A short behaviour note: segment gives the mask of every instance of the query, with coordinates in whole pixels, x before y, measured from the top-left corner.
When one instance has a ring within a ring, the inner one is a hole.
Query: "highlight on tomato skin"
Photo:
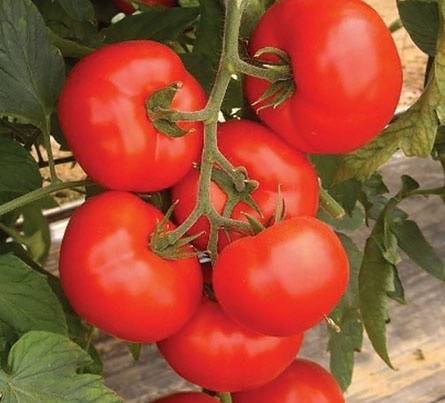
[[[248,213],[265,225],[270,225],[273,221],[280,193],[285,205],[285,218],[300,216],[313,216],[317,213],[319,198],[319,187],[318,178],[314,168],[305,155],[291,148],[278,138],[267,126],[251,121],[242,119],[228,121],[218,126],[218,147],[227,159],[235,166],[244,166],[249,174],[249,178],[259,182],[259,187],[252,193],[252,197],[262,213],[262,217],[250,206],[243,202],[239,203],[234,209],[232,218],[247,221],[243,213]],[[199,178],[199,170],[191,169],[187,175],[172,188],[172,199],[179,201],[173,213],[176,221],[180,223],[184,221],[194,208]],[[203,250],[207,249],[209,226],[207,218],[201,217],[189,232],[190,235],[205,231],[205,235],[195,240],[194,245]],[[222,214],[228,195],[213,181],[210,188],[210,195],[214,208]],[[221,230],[219,234],[219,249],[222,250],[230,241],[239,238],[243,235],[231,230],[228,238],[225,231]]]
[[[172,186],[188,172],[201,155],[203,140],[203,122],[179,122],[181,128],[191,131],[186,135],[174,139],[156,130],[147,114],[145,101],[152,93],[180,81],[181,86],[175,94],[171,107],[177,110],[187,112],[200,110],[206,105],[206,96],[200,84],[186,69],[178,55],[168,47],[160,43],[146,40],[134,40],[107,45],[85,57],[71,70],[59,97],[58,110],[61,129],[76,159],[85,171],[95,182],[108,189],[126,191],[147,192],[158,191]]]
[[[294,359],[301,346],[303,338],[303,334],[282,338],[261,335],[251,331],[235,323],[226,316],[216,302],[203,298],[201,304],[191,319],[178,332],[166,339],[158,342],[158,348],[171,367],[181,376],[188,381],[210,390],[222,392],[230,392],[250,389],[269,382],[283,372]]]
[[[289,57],[296,89],[293,95],[276,108],[260,108],[265,102],[254,105],[260,119],[291,145],[301,151],[314,154],[341,154],[353,151],[368,143],[380,133],[393,117],[401,94],[403,76],[401,62],[392,36],[382,19],[375,10],[361,0],[323,0],[317,1],[283,0],[273,4],[261,18],[250,40],[249,51],[252,57],[261,48],[272,47],[285,51]],[[245,93],[251,105],[258,100],[269,86],[267,81],[246,75],[245,84]],[[259,59],[264,61],[274,59],[272,55],[262,55]]]
[[[297,359],[278,377],[271,382],[259,388],[247,391],[235,393],[232,396],[233,403],[338,403],[344,403],[345,401],[341,390],[332,375],[322,367],[314,362],[302,359]]]
[[[287,336],[305,331],[318,323],[333,310],[347,288],[349,277],[349,264],[346,252],[334,231],[326,224],[313,217],[296,217],[278,223],[255,236],[241,238],[228,245],[219,255],[213,270],[213,285],[216,297],[225,313],[233,320],[250,329],[261,334],[277,336]]]
[[[173,7],[177,5],[177,1],[175,0],[137,0],[138,3],[141,3],[150,6],[158,6]],[[127,14],[131,14],[135,12],[136,10],[132,5],[130,0],[112,0],[119,9],[123,12]]]
[[[194,313],[201,299],[203,283],[200,265],[196,257],[173,260],[164,260],[149,249],[150,235],[164,216],[161,212],[135,195],[125,192],[109,191],[90,198],[74,212],[67,227],[61,246],[59,268],[62,287],[71,306],[83,319],[105,332],[125,340],[138,343],[151,343],[169,336],[179,330]],[[174,228],[173,224],[169,224],[168,228]]]
[[[151,403],[221,403],[219,400],[206,394],[198,392],[180,392],[156,400]]]

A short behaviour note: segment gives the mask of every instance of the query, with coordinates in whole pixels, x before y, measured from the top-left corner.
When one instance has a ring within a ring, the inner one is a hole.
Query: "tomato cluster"
[[[177,124],[188,132],[181,138],[161,133],[146,112],[146,101],[152,94],[175,83],[179,84],[170,108],[187,113],[206,108],[205,92],[171,49],[153,41],[131,41],[106,46],[83,59],[72,71],[60,96],[59,113],[62,130],[77,160],[93,180],[109,190],[88,199],[71,218],[63,240],[60,258],[60,280],[70,303],[83,319],[112,335],[136,343],[157,343],[160,351],[172,368],[187,380],[214,392],[233,392],[234,403],[343,402],[342,394],[331,375],[314,363],[296,359],[305,331],[316,325],[333,310],[347,288],[349,272],[347,256],[334,231],[316,218],[320,190],[316,173],[304,152],[324,153],[349,151],[371,139],[388,122],[400,92],[400,63],[389,33],[373,10],[358,0],[322,0],[322,4],[298,0],[283,0],[266,11],[251,39],[251,52],[270,46],[285,50],[290,58],[296,89],[294,94],[277,108],[262,108],[258,115],[268,126],[244,119],[219,123],[217,137],[218,148],[233,167],[242,167],[257,185],[245,199],[238,199],[228,214],[234,220],[251,224],[254,219],[263,230],[246,235],[233,230],[219,231],[219,253],[210,276],[206,267],[207,291],[203,294],[203,277],[195,248],[206,251],[210,226],[206,216],[200,217],[189,230],[189,235],[206,232],[191,245],[182,243],[174,260],[166,257],[153,247],[153,238],[176,228],[161,212],[130,192],[151,192],[170,188],[172,198],[178,202],[173,214],[177,225],[186,221],[198,201],[200,159],[203,143],[203,123],[183,120]],[[228,189],[213,175],[208,196],[215,214],[224,214],[230,195]],[[158,403],[213,402],[217,400],[206,394],[191,392],[163,398]],[[259,79],[246,77],[246,95],[253,104],[267,86]],[[333,46],[341,40],[342,51]]]

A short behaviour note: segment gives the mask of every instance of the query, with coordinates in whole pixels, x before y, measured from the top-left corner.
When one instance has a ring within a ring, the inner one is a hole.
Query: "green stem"
[[[247,75],[259,78],[264,79],[270,82],[274,82],[282,80],[291,79],[292,77],[291,71],[289,65],[275,66],[273,69],[265,68],[251,64],[243,60],[238,59],[236,65],[237,71]]]
[[[57,173],[55,167],[54,159],[51,145],[50,134],[50,118],[48,115],[46,118],[46,124],[42,131],[44,146],[47,152],[49,168],[50,170],[51,182],[55,183],[60,181],[60,180],[57,175]]]
[[[76,162],[75,158],[72,156],[69,156],[60,158],[54,160],[54,165],[58,165],[67,163],[72,162]],[[39,161],[39,168],[45,168],[49,166],[49,161],[47,161],[41,160],[43,161]]]
[[[245,230],[248,225],[243,222],[223,217],[215,211],[210,199],[210,187],[212,179],[212,171],[215,163],[219,164],[233,179],[236,187],[244,190],[244,182],[245,178],[241,171],[236,169],[220,152],[217,145],[217,125],[218,117],[231,77],[235,70],[239,57],[238,40],[242,14],[246,1],[228,0],[226,7],[226,16],[223,39],[223,48],[215,81],[205,110],[196,112],[192,115],[194,120],[199,116],[204,122],[204,142],[200,168],[198,195],[194,209],[187,219],[178,227],[164,236],[158,244],[156,249],[162,254],[162,250],[174,244],[182,238],[201,216],[206,215],[210,222],[211,233],[208,248],[212,253],[212,259],[216,259],[217,247],[217,230],[223,226],[227,226]],[[175,115],[182,120],[188,120],[187,115],[178,113]]]
[[[392,33],[396,32],[397,31],[403,27],[403,25],[399,17],[398,19],[394,20],[388,27],[389,31]]]
[[[344,217],[345,211],[341,205],[322,187],[320,185],[320,207],[324,209],[329,215],[335,219],[340,219]]]
[[[427,196],[432,195],[445,196],[445,185],[441,187],[426,189],[421,189],[415,190],[409,193],[409,195],[403,198],[414,196]]]
[[[78,180],[80,181],[64,182],[57,181],[45,187],[35,190],[17,198],[6,203],[0,206],[0,216],[1,216],[20,207],[22,207],[28,204],[41,199],[47,196],[52,193],[62,190],[67,189],[83,186],[89,183],[89,180]]]
[[[222,392],[220,393],[219,394],[219,398],[221,402],[222,403],[232,403],[232,398],[230,393],[228,392]]]

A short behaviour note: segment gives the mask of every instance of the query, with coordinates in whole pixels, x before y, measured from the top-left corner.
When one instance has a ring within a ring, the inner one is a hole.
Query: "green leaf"
[[[74,42],[78,42],[91,48],[98,47],[101,43],[101,38],[98,34],[95,20],[94,11],[90,9],[88,0],[33,0],[39,10],[45,21],[47,26],[56,36]],[[51,35],[54,42],[58,46],[64,43],[58,43],[57,38]]]
[[[94,22],[95,16],[95,12],[92,3],[88,0],[56,0],[60,5],[69,16],[75,20],[80,21],[87,21]]]
[[[123,402],[112,391],[105,387],[102,378],[96,375],[84,374],[77,374],[75,370],[91,363],[91,359],[85,351],[67,338],[56,334],[39,331],[34,331],[26,334],[13,346],[9,354],[7,371],[0,370],[0,393],[6,403],[26,403],[95,402],[108,403]]]
[[[425,238],[417,224],[413,221],[409,220],[404,220],[399,222],[392,222],[391,229],[397,238],[399,246],[417,265],[441,281],[445,281],[445,265]]]
[[[361,319],[359,307],[358,276],[362,255],[352,240],[343,234],[338,234],[348,255],[350,266],[350,279],[348,289],[340,302],[330,316],[340,328],[342,332],[338,333],[329,328],[329,340],[328,349],[330,352],[330,369],[343,391],[346,390],[351,383],[354,364],[354,352],[361,350],[363,335],[363,325]]]
[[[400,278],[397,270],[395,266],[393,266],[393,288],[392,290],[387,292],[388,297],[401,304],[405,305],[406,303],[404,290],[403,285]]]
[[[135,361],[139,361],[143,345],[139,343],[127,343],[127,345],[134,360]]]
[[[31,156],[20,144],[8,137],[0,135],[0,205],[26,193],[39,188],[42,186],[42,179],[36,162]],[[1,94],[1,85],[0,92]]]
[[[376,239],[377,235],[373,230],[373,235],[367,240],[362,264],[359,276],[359,284],[360,306],[363,323],[374,349],[389,367],[393,368],[392,364],[389,357],[386,344],[386,323],[388,319],[387,305],[388,301],[388,292],[394,291],[393,265],[384,258]]]
[[[250,0],[247,5],[245,10],[243,16],[240,33],[240,36],[244,38],[250,38],[250,37],[260,18],[264,13],[274,2],[273,0]]]
[[[19,333],[24,333],[31,330],[46,330],[67,335],[67,325],[62,308],[57,298],[50,287],[45,276],[34,271],[22,261],[13,255],[2,255],[0,258],[0,319]]]
[[[64,62],[59,50],[51,45],[46,26],[39,12],[30,0],[1,0],[0,6],[0,115],[14,116],[34,125],[42,130],[47,128],[49,117],[54,109],[58,95],[64,79]]]
[[[47,219],[44,217],[41,207],[34,205],[28,205],[22,209],[23,219],[23,229],[24,235],[28,238],[28,242],[26,244],[28,251],[33,259],[42,264],[46,259],[48,255],[51,243],[51,238],[49,226]]]
[[[128,16],[116,23],[111,25],[102,31],[105,36],[105,43],[111,43],[136,39],[149,39],[161,42],[166,42],[175,40],[184,30],[192,26],[199,16],[199,12],[198,8],[163,8],[151,7],[150,10],[142,13]]]
[[[439,17],[438,6],[436,1],[414,0],[398,0],[397,3],[399,14],[402,22],[405,28],[408,32],[411,38],[420,49],[431,56],[435,55],[440,22]]]
[[[344,157],[335,179],[338,182],[354,177],[360,180],[366,179],[393,155],[399,148],[408,156],[428,157],[432,151],[439,126],[445,124],[445,34],[442,30],[437,43],[437,52],[430,75],[430,79],[425,91],[415,104],[398,119],[384,130],[382,134],[369,144],[359,150]],[[441,2],[442,6],[442,15],[445,19],[445,2]]]

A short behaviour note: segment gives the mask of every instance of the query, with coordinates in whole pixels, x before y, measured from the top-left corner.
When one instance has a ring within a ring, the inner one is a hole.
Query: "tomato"
[[[254,331],[273,336],[287,336],[304,331],[315,325],[334,308],[345,291],[348,283],[349,267],[347,256],[340,241],[332,230],[325,224],[313,217],[298,217],[278,223],[255,236],[242,238],[228,245],[221,253],[215,264],[213,275],[213,284],[216,296],[222,308],[229,317]]]
[[[161,212],[130,193],[113,191],[103,193],[90,199],[74,213],[66,230],[61,248],[59,268],[62,286],[71,305],[80,316],[100,329],[117,337],[134,342],[149,343],[165,338],[175,332],[191,317],[200,301],[202,290],[202,277],[199,264],[196,258],[191,258],[176,260],[164,260],[149,249],[149,240],[154,228],[163,217]]]
[[[285,211],[288,218],[301,215],[315,215],[318,207],[319,193],[318,179],[314,169],[305,156],[289,147],[278,139],[267,127],[247,120],[233,120],[219,125],[218,131],[218,145],[221,151],[234,166],[244,166],[248,171],[250,179],[256,179],[259,183],[259,187],[252,195],[263,214],[263,218],[259,216],[253,208],[244,203],[239,203],[233,211],[232,218],[246,220],[241,212],[247,212],[265,224],[270,223],[274,216],[278,195],[278,189],[280,188],[286,207]],[[193,168],[182,180],[172,188],[172,199],[180,201],[174,212],[176,220],[180,223],[186,219],[195,205],[199,176],[199,172]],[[212,183],[210,192],[213,205],[218,212],[222,213],[227,198],[226,194],[216,183]],[[189,233],[194,234],[203,231],[209,234],[209,225],[206,217],[202,217]],[[194,244],[201,249],[206,249],[208,239],[208,235],[198,238]],[[223,230],[219,232],[219,243],[220,249],[229,242]],[[231,239],[236,239],[241,235],[231,232]]]
[[[136,0],[135,2],[141,3],[150,6],[161,6],[172,7],[176,5],[176,0]],[[120,10],[127,14],[131,14],[135,12],[135,8],[131,5],[131,0],[113,0],[113,1]]]
[[[208,395],[203,393],[193,392],[180,392],[157,400],[152,403],[220,403],[220,401]]]
[[[176,372],[187,380],[208,389],[218,391],[239,391],[265,384],[278,376],[292,362],[302,343],[302,335],[280,338],[260,335],[234,323],[223,313],[218,304],[207,299],[203,299],[202,303],[190,321],[176,334],[158,343],[160,351]]]
[[[272,47],[284,50],[290,58],[296,89],[295,93],[278,108],[266,108],[259,112],[260,118],[283,138],[297,149],[308,153],[346,153],[362,146],[378,135],[392,117],[400,97],[402,82],[401,62],[391,34],[378,14],[362,0],[281,0],[268,9],[261,19],[250,41],[250,51],[252,55],[261,48]],[[268,86],[266,81],[246,76],[246,94],[251,103],[261,96]],[[275,56],[266,55],[265,60]]]
[[[257,389],[244,392],[237,393],[232,396],[233,403],[335,403],[344,403],[345,401],[340,389],[332,375],[316,363],[307,360],[297,359],[288,369],[272,382]]]
[[[178,56],[166,46],[152,41],[128,41],[103,47],[80,61],[71,72],[61,93],[59,104],[59,115],[62,131],[77,160],[90,177],[105,187],[116,190],[147,191],[154,191],[169,187],[183,177],[199,157],[202,145],[202,124],[198,122],[182,122],[180,126],[195,130],[184,136],[179,138],[171,138],[155,130],[146,113],[144,101],[153,92],[178,81],[182,84],[173,101],[172,108],[182,111],[195,111],[203,108],[205,104],[205,95],[199,84],[186,70]]]

